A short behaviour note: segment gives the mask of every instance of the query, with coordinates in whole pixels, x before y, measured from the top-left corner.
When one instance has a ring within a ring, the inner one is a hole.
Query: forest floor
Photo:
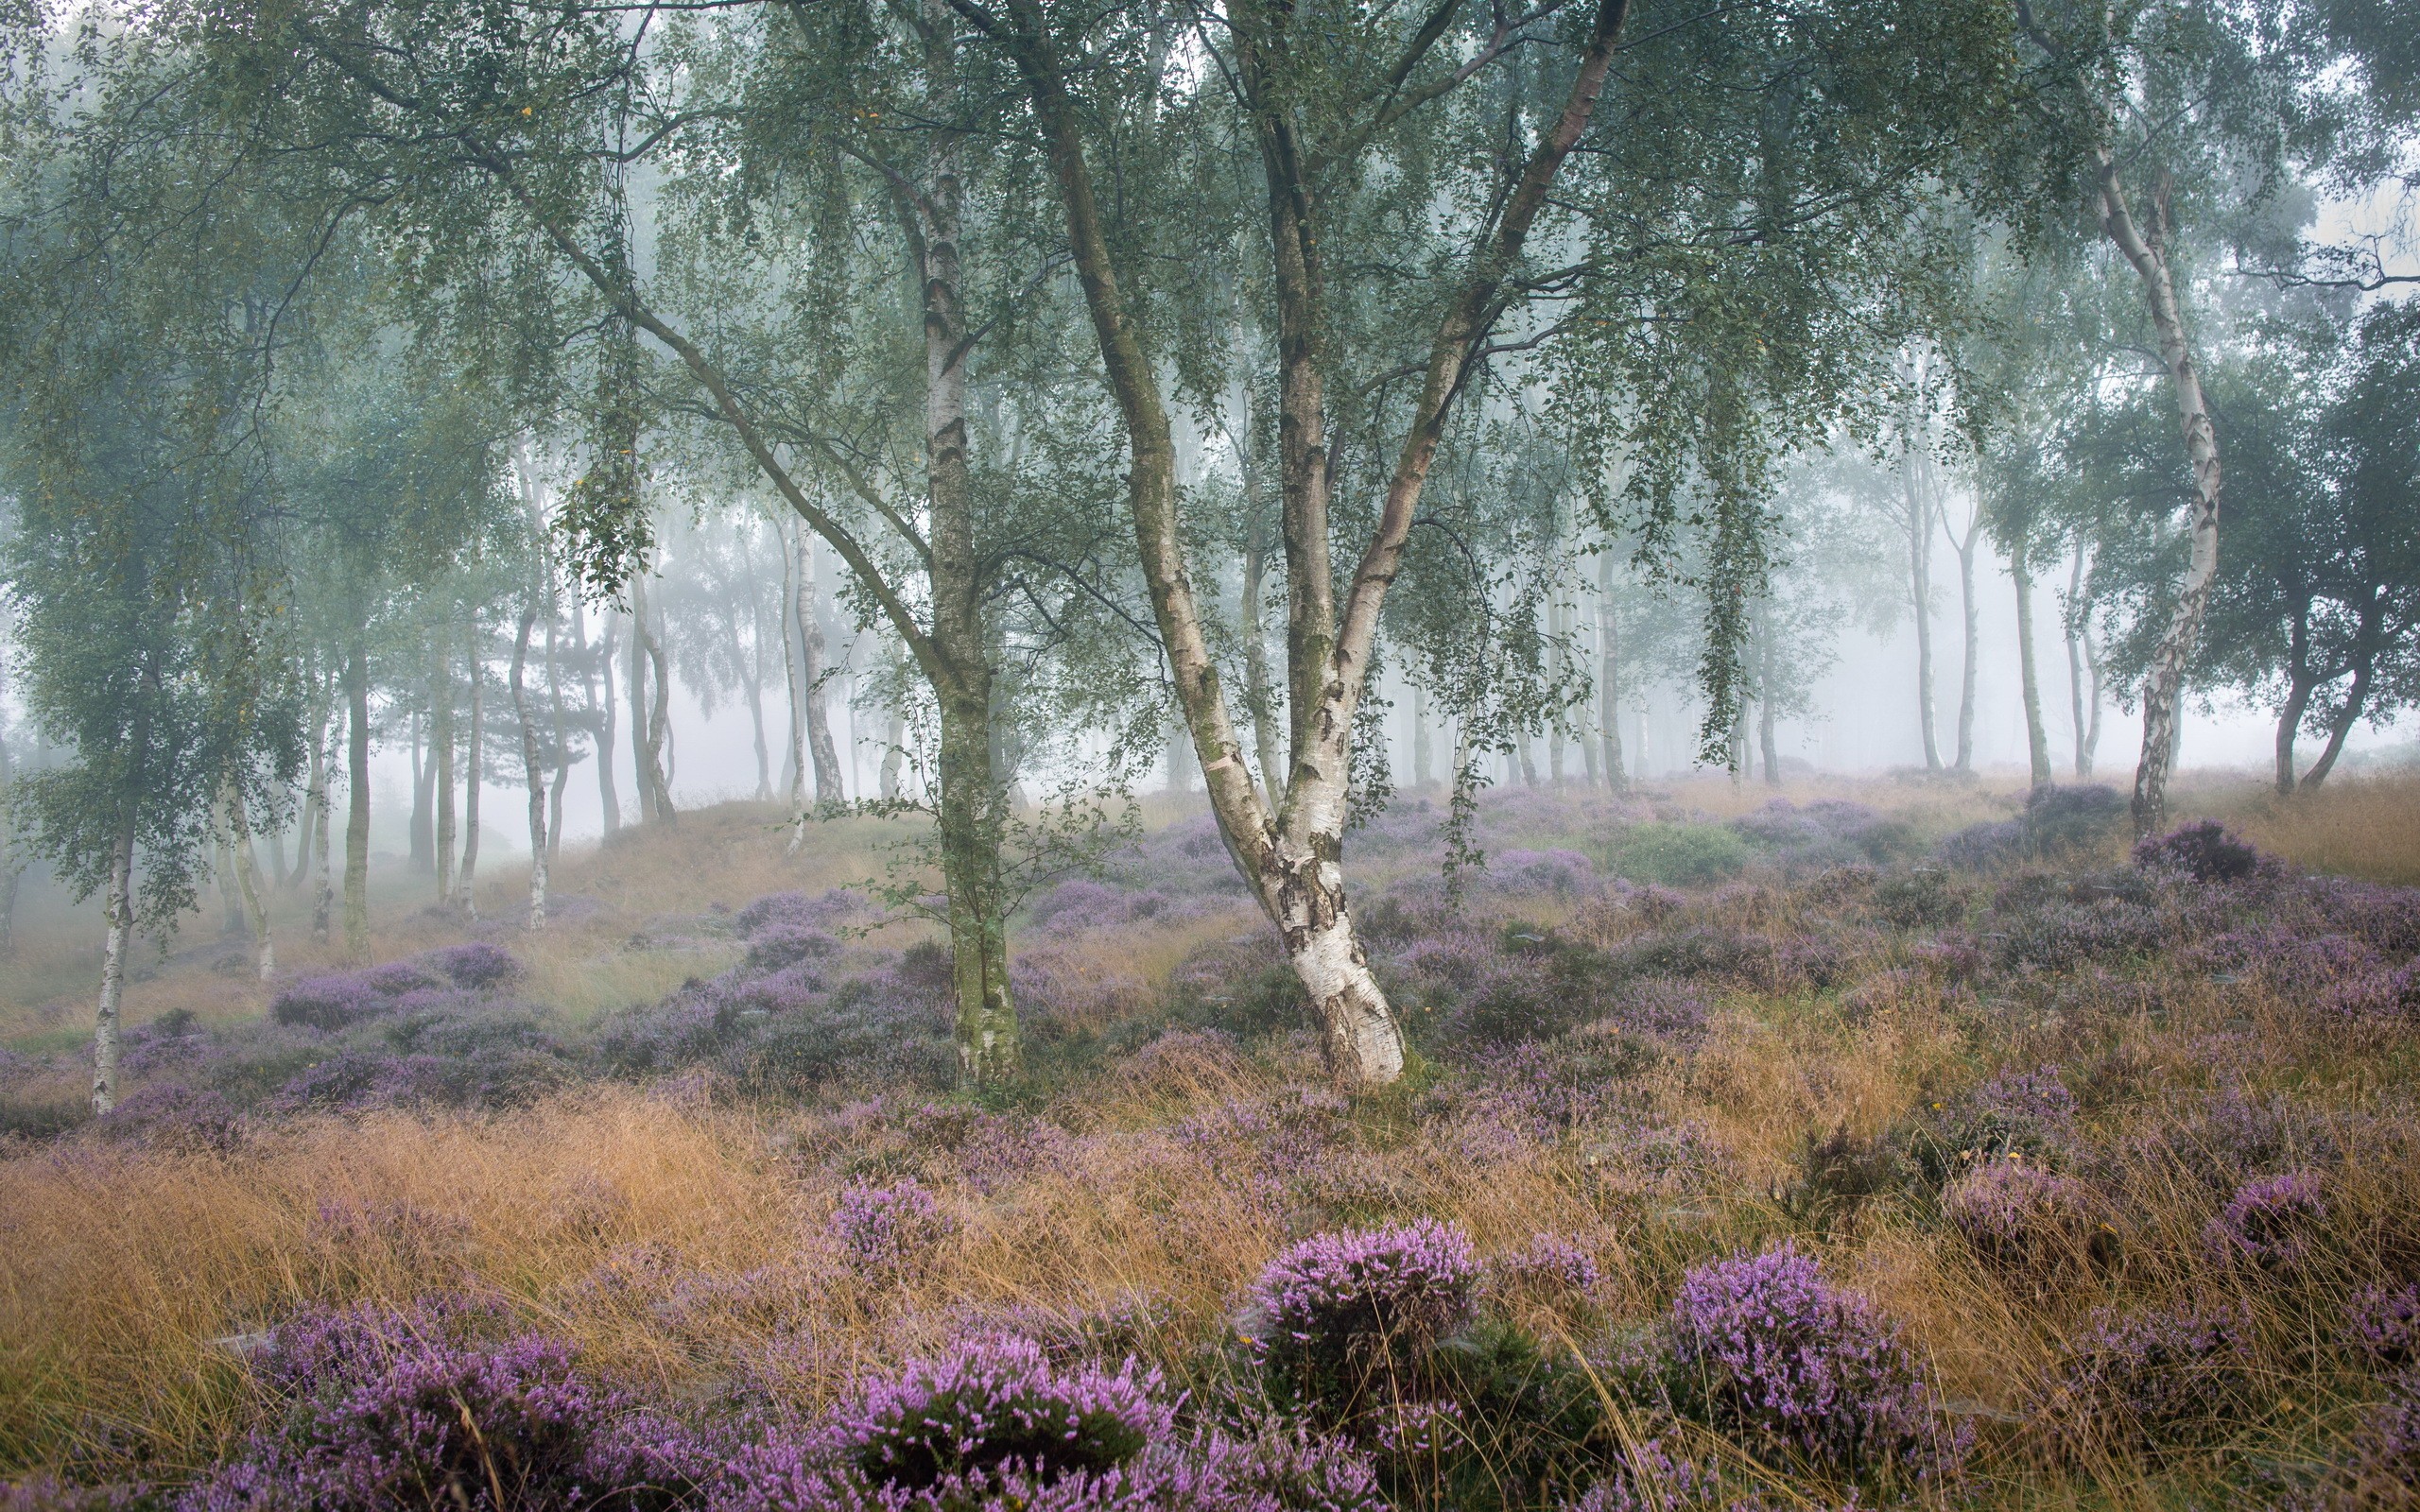
[[[1439,801],[1405,794],[1347,843],[1357,919],[1414,1052],[1401,1086],[1350,1098],[1324,1083],[1297,989],[1204,816],[1158,807],[1138,842],[1027,902],[1013,932],[1029,1076],[1012,1094],[953,1093],[945,957],[927,924],[884,919],[864,890],[899,831],[870,818],[821,823],[794,858],[771,807],[728,804],[563,857],[548,931],[523,930],[521,868],[490,871],[475,923],[419,906],[427,880],[378,873],[374,969],[352,970],[306,938],[303,903],[281,902],[277,981],[198,918],[131,984],[124,1098],[107,1119],[80,1114],[96,955],[90,919],[34,912],[0,981],[0,1508],[88,1506],[1575,1508],[2411,1506],[2420,1452],[2420,779],[2371,778],[2284,801],[2243,781],[2188,786],[2179,812],[2225,823],[2130,856],[2119,794],[2079,787],[2030,807],[2005,783],[1662,784],[1623,802],[1576,789],[1491,792],[1479,814],[1486,866],[1446,895]]]

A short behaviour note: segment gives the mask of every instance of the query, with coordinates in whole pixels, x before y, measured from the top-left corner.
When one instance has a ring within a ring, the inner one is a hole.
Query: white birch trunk
[[[133,837],[131,824],[121,830],[112,858],[106,901],[108,926],[95,1024],[91,1108],[96,1116],[109,1113],[116,1102],[120,1040],[120,1021],[126,961],[132,930],[131,878]]]

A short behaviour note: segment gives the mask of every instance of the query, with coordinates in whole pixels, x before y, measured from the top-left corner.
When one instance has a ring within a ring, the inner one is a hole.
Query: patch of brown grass
[[[2399,774],[2335,779],[2314,793],[2281,796],[2255,783],[2210,793],[2189,792],[2178,807],[2187,813],[2223,818],[2255,843],[2302,868],[2400,885],[2420,884],[2420,776]]]

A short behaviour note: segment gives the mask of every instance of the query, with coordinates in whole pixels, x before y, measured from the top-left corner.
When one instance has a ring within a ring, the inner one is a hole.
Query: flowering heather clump
[[[2185,957],[2188,965],[2215,975],[2253,976],[2280,991],[2311,992],[2343,982],[2348,989],[2383,973],[2378,954],[2363,941],[2342,934],[2306,935],[2288,926],[2269,924],[2227,932],[2206,940]]]
[[[863,1270],[881,1275],[892,1275],[919,1264],[952,1230],[954,1226],[931,1193],[911,1178],[882,1187],[859,1182],[843,1190],[829,1219],[827,1232]]]
[[[848,1512],[869,1507],[902,1512],[1104,1512],[1198,1507],[1212,1512],[1253,1504],[1237,1497],[1210,1454],[1188,1454],[1176,1435],[1172,1410],[1155,1398],[1160,1379],[1129,1364],[1113,1373],[1094,1368],[1060,1372],[1029,1339],[995,1335],[968,1341],[944,1359],[915,1361],[897,1378],[870,1383],[835,1418],[820,1442],[771,1441],[744,1449],[732,1466],[732,1484],[710,1504],[718,1512]]]
[[[1149,1444],[1172,1433],[1173,1412],[1153,1399],[1160,1378],[1129,1363],[1113,1375],[1093,1367],[1063,1374],[1052,1367],[1037,1344],[1014,1335],[974,1340],[942,1359],[915,1362],[899,1379],[875,1383],[838,1418],[837,1431],[856,1469],[873,1485],[925,1489],[952,1477],[983,1478],[1015,1467],[1046,1483],[1070,1474],[1099,1474],[1130,1461]]]
[[[1593,1257],[1576,1242],[1562,1235],[1540,1232],[1524,1248],[1497,1258],[1490,1266],[1493,1280],[1500,1286],[1544,1296],[1586,1296],[1599,1284],[1602,1275]]]
[[[1571,1503],[1566,1512],[1665,1512],[1675,1506],[1723,1505],[1720,1470],[1667,1451],[1660,1439],[1650,1439],[1629,1451],[1626,1461]]]
[[[2242,1321],[2233,1315],[2185,1309],[2129,1314],[2100,1309],[2065,1347],[2053,1406],[2077,1436],[2114,1431],[2120,1437],[2151,1445],[2190,1439],[2220,1424],[2244,1386],[2246,1354]]]
[[[396,1012],[406,995],[436,986],[435,980],[408,963],[394,963],[360,971],[336,973],[301,979],[282,988],[271,1001],[271,1017],[276,1022],[335,1032],[370,1019]]]
[[[802,962],[833,954],[838,948],[838,942],[828,931],[807,924],[781,921],[769,924],[751,936],[744,962],[752,970],[773,971]]]
[[[243,1135],[241,1115],[226,1098],[215,1091],[171,1082],[147,1086],[125,1096],[95,1125],[109,1137],[136,1140],[168,1148],[228,1151],[240,1143]]]
[[[519,974],[519,963],[510,953],[490,942],[475,941],[436,950],[424,957],[428,964],[461,989],[486,989]]]
[[[2291,1269],[2308,1257],[2327,1213],[2317,1177],[2309,1172],[2293,1172],[2246,1182],[2204,1229],[2204,1240],[2214,1260],[2276,1270]]]
[[[1992,1160],[1948,1187],[1941,1198],[1944,1214],[1979,1256],[2006,1274],[2041,1282],[2072,1271],[2089,1261],[2102,1229],[2098,1200],[2083,1183],[2024,1160]]]
[[[423,1307],[401,1312],[365,1307],[305,1314],[278,1328],[258,1372],[286,1403],[281,1422],[255,1434],[238,1457],[181,1500],[183,1512],[243,1512],[297,1506],[344,1512],[441,1506],[501,1512],[516,1509],[670,1507],[701,1467],[687,1435],[577,1377],[564,1346],[531,1334],[489,1346],[462,1338],[462,1313]]]
[[[2414,1486],[2420,1486],[2420,1375],[2408,1374],[2391,1383],[2388,1400],[2377,1408],[2354,1439],[2353,1452],[2338,1504],[2349,1508],[2411,1508],[2414,1503]]]
[[[2337,877],[2302,878],[2290,896],[2310,919],[2325,921],[2325,926],[2354,936],[2380,951],[2400,956],[2420,954],[2420,888],[2384,885]]]
[[[2162,835],[2147,837],[2135,845],[2131,860],[2137,868],[2206,884],[2241,881],[2277,868],[2253,845],[2231,833],[2216,820],[2204,819],[2178,827]]]
[[[1376,1228],[1316,1236],[1287,1250],[1267,1267],[1253,1290],[1252,1346],[1272,1371],[1315,1393],[1388,1359],[1414,1355],[1469,1319],[1480,1269],[1468,1239],[1458,1226],[1424,1219]]]
[[[2420,1018],[2420,960],[2394,969],[2373,968],[2342,981],[2328,994],[2325,1004],[2333,1012],[2350,1018],[2411,1021]]]
[[[2337,1136],[2328,1125],[2282,1096],[2254,1097],[2234,1087],[2210,1094],[2177,1123],[2151,1130],[2132,1141],[2138,1158],[2170,1164],[2216,1193],[2230,1193],[2251,1176],[2331,1167],[2342,1158]]]
[[[2075,1101],[2056,1068],[2045,1066],[2030,1072],[2005,1071],[1962,1095],[1939,1101],[1920,1110],[1899,1135],[1907,1153],[1930,1181],[1942,1185],[1962,1174],[1997,1161],[2060,1160],[2076,1148]]]
[[[2353,1346],[2382,1372],[2397,1370],[2420,1364],[2420,1283],[2394,1290],[2379,1287],[2369,1288],[2357,1296],[2349,1311],[2347,1333]]]
[[[1488,888],[1511,896],[1550,895],[1571,897],[1593,891],[1599,880],[1594,867],[1586,856],[1564,848],[1545,850],[1509,850],[1489,858],[1484,875]]]
[[[1702,1265],[1686,1274],[1673,1304],[1668,1335],[1672,1362],[1667,1383],[1678,1406],[1755,1444],[1782,1446],[1849,1472],[1932,1469],[1953,1457],[1959,1446],[1937,1430],[1931,1391],[1898,1332],[1863,1297],[1836,1289],[1823,1280],[1815,1261],[1786,1244],[1762,1253]]]
[[[742,939],[752,939],[771,926],[827,928],[865,910],[865,897],[850,888],[834,888],[813,898],[795,890],[760,897],[733,917],[733,927]]]

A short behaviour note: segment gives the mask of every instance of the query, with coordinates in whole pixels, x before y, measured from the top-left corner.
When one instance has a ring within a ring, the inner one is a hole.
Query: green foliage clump
[[[1749,844],[1727,828],[1710,825],[1651,821],[1632,826],[1616,835],[1604,848],[1603,862],[1614,873],[1630,880],[1676,885],[1704,885],[1727,880],[1743,870],[1754,856]]]

